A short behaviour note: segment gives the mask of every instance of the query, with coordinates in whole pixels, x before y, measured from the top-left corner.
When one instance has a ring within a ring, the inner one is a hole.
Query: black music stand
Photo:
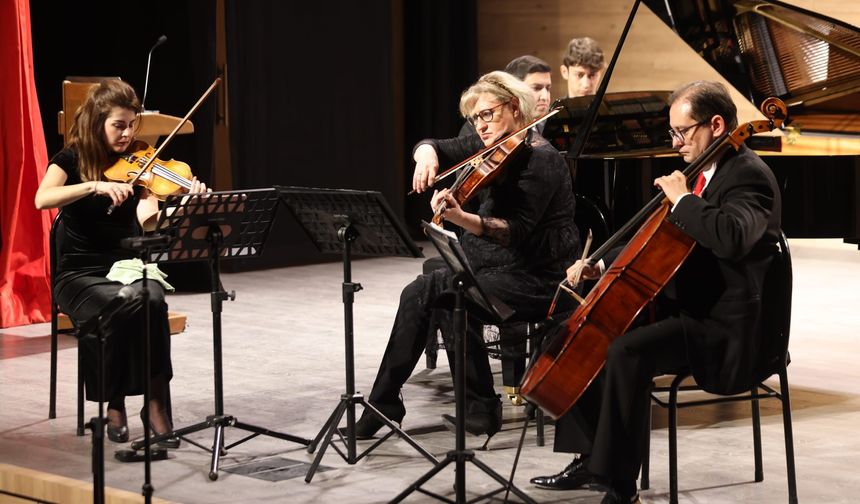
[[[329,444],[351,466],[396,433],[429,460],[436,464],[437,459],[367,401],[361,393],[355,391],[353,307],[354,293],[362,289],[361,285],[351,281],[351,257],[353,253],[368,256],[392,256],[423,257],[421,251],[409,237],[403,225],[397,220],[380,192],[365,191],[276,186],[282,200],[293,214],[319,251],[323,253],[343,253],[343,285],[346,392],[341,395],[340,401],[308,448],[312,454],[321,440],[322,444],[305,478],[306,483],[311,481]],[[361,453],[356,455],[355,420],[355,404],[360,404],[392,430]],[[345,412],[347,417],[346,437],[338,427]],[[336,435],[346,448],[346,454],[331,440]]]
[[[208,260],[211,273],[211,300],[213,320],[214,384],[215,412],[202,422],[153,437],[151,442],[155,443],[176,436],[213,454],[208,478],[217,480],[220,458],[231,448],[260,435],[265,435],[308,446],[311,440],[241,422],[235,416],[224,414],[223,399],[221,339],[221,313],[223,300],[235,300],[235,291],[225,292],[220,281],[220,261],[225,258],[242,257],[255,257],[261,254],[275,214],[278,197],[277,191],[271,188],[239,191],[211,192],[201,197],[171,196],[166,201],[155,231],[171,237],[168,244],[161,249],[152,252],[151,261],[189,261]],[[215,429],[213,445],[210,449],[182,436],[211,427]],[[224,427],[235,427],[253,433],[225,447]],[[140,449],[140,442],[132,443],[132,449]]]
[[[453,311],[453,328],[455,339],[455,370],[454,374],[455,388],[456,420],[455,436],[456,446],[454,450],[448,452],[446,458],[422,476],[390,502],[400,502],[416,490],[443,502],[466,503],[466,495],[465,464],[470,462],[503,486],[472,499],[467,502],[475,502],[492,498],[495,494],[505,491],[512,492],[527,504],[535,504],[531,498],[499,474],[476,458],[474,451],[465,449],[465,373],[467,302],[470,309],[478,311],[487,322],[502,322],[511,316],[513,311],[503,303],[486,295],[477,281],[455,235],[427,222],[422,224],[428,237],[439,251],[452,273],[452,288],[455,292],[455,299]],[[455,463],[455,501],[422,488],[423,485],[451,463]]]

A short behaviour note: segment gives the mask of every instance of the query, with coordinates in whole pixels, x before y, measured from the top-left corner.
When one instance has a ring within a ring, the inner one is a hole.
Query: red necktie
[[[696,180],[695,185],[693,189],[693,194],[697,196],[701,196],[701,194],[705,186],[706,180],[703,172],[700,172]]]

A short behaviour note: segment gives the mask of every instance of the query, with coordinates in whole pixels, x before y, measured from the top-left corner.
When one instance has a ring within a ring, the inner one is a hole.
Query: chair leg
[[[789,504],[798,504],[793,441],[793,433],[789,389],[787,378],[787,372],[784,367],[779,373],[780,385],[780,390],[784,428],[784,432],[786,452],[786,464],[789,500]]]
[[[56,419],[56,403],[57,381],[58,328],[57,318],[58,314],[55,304],[52,308],[51,335],[50,371],[49,414],[48,419]]]
[[[685,376],[679,375],[674,378],[670,389],[668,418],[669,428],[669,453],[670,499],[670,504],[678,504],[678,482],[677,437],[677,408],[678,390]]]
[[[539,408],[535,411],[536,425],[536,445],[542,448],[545,444],[545,435],[544,431],[545,423],[545,417],[543,411]]]
[[[758,394],[758,385],[751,388],[751,395],[755,398],[751,399],[752,420],[754,449],[754,456],[755,464],[754,479],[757,483],[764,480],[763,473],[762,453],[761,438],[761,426],[759,400],[756,398]]]
[[[77,395],[77,427],[76,432],[77,436],[84,436],[84,384],[82,346],[80,340],[78,340],[78,348]]]
[[[649,411],[647,418],[647,423],[646,432],[643,441],[644,442],[640,481],[640,489],[647,490],[650,488],[650,439],[652,428],[652,411],[649,407]],[[651,387],[653,390],[654,384],[652,381]],[[650,407],[650,390],[649,392],[649,405]]]

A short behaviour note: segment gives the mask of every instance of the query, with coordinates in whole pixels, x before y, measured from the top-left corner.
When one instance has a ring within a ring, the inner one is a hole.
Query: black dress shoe
[[[600,504],[642,504],[638,493],[635,493],[631,496],[625,496],[618,492],[611,488],[604,496]]]
[[[588,460],[587,455],[575,458],[565,469],[556,474],[548,476],[539,476],[531,479],[530,483],[541,488],[553,490],[572,490],[589,486],[597,482],[595,475],[589,472],[585,466]]]

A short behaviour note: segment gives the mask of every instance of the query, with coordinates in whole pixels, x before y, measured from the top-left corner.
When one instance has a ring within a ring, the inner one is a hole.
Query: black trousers
[[[142,394],[144,387],[145,325],[144,308],[140,300],[142,281],[138,280],[130,284],[134,291],[134,299],[113,316],[110,325],[106,330],[105,365],[105,401],[128,396]],[[96,275],[82,275],[62,282],[57,294],[60,309],[80,323],[98,314],[117,294],[123,285]],[[168,382],[173,376],[170,354],[170,338],[167,305],[163,286],[155,281],[147,280],[149,295],[151,365],[150,377],[162,377]],[[82,351],[86,397],[89,401],[99,400],[99,392],[96,388],[99,345],[97,338],[79,334],[82,339]]]
[[[389,340],[375,381],[367,400],[392,420],[400,421],[405,414],[405,408],[400,396],[401,388],[412,373],[426,346],[428,330],[433,323],[443,327],[443,332],[451,329],[451,313],[432,306],[436,299],[450,284],[450,275],[446,269],[439,269],[419,276],[403,289]],[[466,409],[468,413],[496,411],[499,400],[494,391],[492,375],[486,351],[482,343],[482,323],[473,319],[468,321],[467,328],[465,369],[466,389]],[[454,355],[450,351],[448,356],[453,373]]]
[[[593,473],[617,481],[636,481],[642,461],[645,436],[649,435],[647,428],[650,411],[649,389],[653,377],[659,373],[679,368],[687,364],[687,354],[682,321],[676,316],[631,330],[610,343],[601,383],[595,383],[600,389],[599,413],[594,431],[594,437],[588,469]]]

